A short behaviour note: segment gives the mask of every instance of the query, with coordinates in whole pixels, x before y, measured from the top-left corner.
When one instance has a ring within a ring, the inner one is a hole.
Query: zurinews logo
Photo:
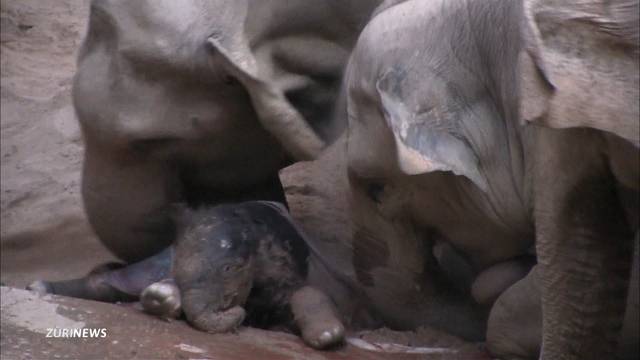
[[[48,328],[46,336],[48,338],[104,338],[107,336],[107,332],[106,328]]]

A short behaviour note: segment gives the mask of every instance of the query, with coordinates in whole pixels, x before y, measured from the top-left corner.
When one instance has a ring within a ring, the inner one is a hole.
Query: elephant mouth
[[[241,324],[244,319],[244,310],[235,303],[236,299],[231,298],[226,301],[220,292],[216,295],[200,289],[184,291],[182,298],[183,310],[188,323],[197,329],[212,333],[222,333],[230,331]]]
[[[242,306],[247,299],[251,288],[250,283],[244,286],[228,286],[222,291],[209,291],[200,289],[183,291],[183,302],[185,307],[185,311],[192,310],[191,312],[195,314],[223,312],[237,306]]]
[[[213,311],[213,310],[206,309],[195,316],[186,316],[190,324],[198,329],[212,333],[222,333],[231,331],[238,327],[244,320],[246,314],[243,308],[239,306],[232,306],[232,307],[222,310]]]

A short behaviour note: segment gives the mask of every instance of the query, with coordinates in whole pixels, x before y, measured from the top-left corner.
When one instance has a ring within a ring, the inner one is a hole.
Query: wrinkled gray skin
[[[325,348],[343,341],[344,328],[335,314],[332,303],[323,293],[304,285],[307,268],[308,251],[305,239],[282,205],[271,202],[246,202],[241,204],[223,205],[208,209],[182,213],[179,229],[173,273],[187,320],[196,327],[209,332],[226,332],[241,323],[247,310],[247,324],[264,327],[275,324],[294,322],[306,343],[315,348]],[[148,288],[147,296],[158,295],[167,301],[171,299]],[[143,292],[142,303],[148,303]]]
[[[357,0],[289,1],[270,0],[142,1],[92,1],[88,31],[80,52],[73,91],[73,98],[86,146],[83,170],[82,194],[89,221],[103,244],[116,255],[127,262],[138,261],[157,252],[175,239],[175,227],[166,211],[170,203],[184,201],[193,205],[257,199],[283,201],[283,195],[276,171],[292,161],[314,158],[325,144],[341,132],[344,125],[330,121],[344,66],[357,35],[378,1]]]
[[[627,358],[637,358],[639,354],[637,319],[637,279],[630,289],[636,291],[628,297],[636,300],[626,302],[632,256],[633,238],[638,236],[640,176],[639,150],[640,140],[640,69],[640,3],[636,0],[600,1],[582,4],[546,0],[525,2],[526,50],[521,57],[522,119],[534,124],[563,130],[543,129],[536,138],[534,185],[535,200],[534,213],[537,226],[536,246],[539,260],[539,281],[542,298],[542,359],[613,359],[626,305],[634,326],[624,325],[623,330],[635,332],[632,337],[623,334],[621,345]],[[633,272],[637,273],[637,260]]]
[[[632,239],[638,228],[638,98],[637,22],[624,23],[613,10],[625,2],[612,2],[609,17],[590,15],[589,11],[608,12],[598,7],[567,5],[563,13],[552,4],[540,9],[537,19],[551,19],[540,37],[532,36],[520,1],[455,1],[406,1],[379,12],[364,29],[353,52],[346,75],[349,123],[347,152],[353,226],[353,266],[360,285],[387,322],[400,327],[426,323],[445,328],[459,328],[465,317],[473,319],[473,308],[446,319],[438,318],[438,289],[427,279],[434,273],[431,246],[447,242],[471,263],[470,273],[478,276],[470,289],[478,302],[490,301],[529,270],[516,260],[529,253],[535,242],[540,264],[544,331],[542,359],[600,359],[612,357],[622,321],[629,280]],[[579,25],[577,32],[554,37],[559,21]],[[522,120],[541,120],[545,126],[594,128],[558,130],[522,125]],[[480,325],[469,321],[468,339],[484,332]],[[534,40],[546,39],[558,52],[547,51]],[[526,2],[525,10],[530,11],[533,3]],[[498,355],[505,349],[490,349]]]
[[[539,355],[542,341],[542,312],[539,271],[536,265],[528,275],[507,289],[492,306],[487,332],[488,345],[494,353],[504,359],[537,359]],[[640,351],[638,320],[640,303],[638,274],[640,270],[638,237],[636,237],[632,271],[629,283],[629,294],[627,300],[623,326],[620,333],[617,356],[621,359],[637,359]]]
[[[399,329],[412,329],[421,325],[435,325],[457,335],[478,339],[484,337],[483,309],[473,305],[469,291],[474,274],[470,275],[470,266],[462,254],[445,242],[439,242],[434,246],[424,245],[424,256],[429,258],[430,266],[428,270],[416,276],[414,285],[429,287],[429,292],[424,291],[421,298],[405,297],[404,293],[391,293],[392,288],[387,295],[399,300],[386,308],[379,307],[368,295],[356,271],[357,267],[369,258],[377,256],[377,249],[366,252],[355,246],[352,231],[354,225],[349,212],[349,184],[347,175],[345,137],[343,136],[334,143],[318,160],[298,163],[280,172],[292,215],[307,234],[314,234],[308,239],[312,255],[309,260],[308,284],[321,290],[333,299],[344,322],[352,329],[386,326]],[[418,318],[403,322],[393,320],[394,314],[412,314]],[[407,309],[407,303],[412,307]]]
[[[145,260],[119,269],[102,268],[81,279],[57,282],[37,282],[29,286],[31,290],[103,301],[132,301],[139,298],[145,311],[164,318],[178,318],[183,312],[189,324],[203,331],[218,333],[233,331],[242,323],[263,328],[275,325],[289,325],[299,332],[307,344],[320,350],[342,342],[345,330],[332,302],[322,291],[304,284],[308,269],[307,259],[309,255],[306,237],[289,216],[283,205],[274,202],[254,201],[234,204],[226,204],[194,210],[181,207],[177,213],[178,235],[176,244]]]
[[[408,1],[383,10],[371,20],[363,32],[353,53],[346,75],[349,123],[347,153],[352,215],[354,224],[353,259],[357,279],[386,322],[396,327],[412,328],[424,324],[430,324],[470,339],[482,339],[486,332],[482,311],[468,295],[452,292],[440,298],[448,289],[441,285],[452,276],[439,270],[438,244],[449,244],[467,259],[471,279],[494,265],[526,255],[534,243],[534,230],[528,207],[522,132],[517,123],[517,94],[511,90],[515,87],[515,71],[500,73],[518,53],[517,41],[510,47],[509,37],[517,37],[518,18],[506,16],[510,10],[506,8],[491,23],[500,22],[505,31],[486,25],[487,9],[480,4],[461,1],[433,2]],[[475,46],[475,34],[486,41],[496,39],[498,57],[482,51],[482,44]],[[472,284],[460,286],[469,293]],[[517,6],[517,2],[508,2],[505,7]],[[484,294],[489,299],[496,294]]]

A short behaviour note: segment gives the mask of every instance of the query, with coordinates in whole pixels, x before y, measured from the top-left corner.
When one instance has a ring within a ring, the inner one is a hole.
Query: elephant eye
[[[231,271],[234,267],[231,265],[229,264],[227,264],[223,266],[222,271],[225,273],[227,273]]]
[[[367,196],[376,203],[380,205],[380,199],[384,191],[385,185],[380,183],[375,182],[367,185],[366,190]]]

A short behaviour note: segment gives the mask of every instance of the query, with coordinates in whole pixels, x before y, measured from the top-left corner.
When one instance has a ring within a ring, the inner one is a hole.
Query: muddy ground
[[[89,0],[0,0],[1,46],[1,183],[0,282],[11,287],[22,287],[36,279],[60,280],[81,276],[92,268],[113,258],[99,243],[89,227],[83,212],[80,191],[82,155],[82,140],[71,102],[70,94],[76,54],[84,32]],[[213,335],[199,334],[180,323],[163,323],[157,331],[158,322],[133,308],[75,300],[38,299],[35,295],[3,287],[2,324],[2,358],[58,358],[78,354],[68,351],[77,341],[44,341],[43,336],[19,320],[33,316],[34,309],[48,310],[47,300],[62,303],[71,301],[69,307],[85,316],[94,327],[116,326],[119,314],[134,318],[137,325],[149,331],[138,339],[156,344],[137,355],[139,345],[118,340],[139,336],[126,331],[143,331],[120,326],[117,331],[125,331],[116,339],[95,343],[92,349],[111,348],[101,355],[125,353],[137,358],[153,358],[151,351],[165,345],[166,357],[175,358],[175,347],[190,339],[205,344]],[[407,352],[407,347],[426,347],[441,346],[460,349],[470,358],[484,358],[474,346],[430,330],[402,333],[384,329],[356,335],[369,341],[358,345],[366,347],[373,343],[386,345],[375,345],[370,358],[378,358],[381,353]],[[251,341],[289,349],[285,358],[309,358],[310,352],[300,350],[300,340],[289,335],[243,329],[236,341],[239,350]],[[336,353],[338,358],[363,357],[362,352],[343,351]],[[23,302],[34,305],[24,308],[15,305]],[[423,355],[429,358],[448,358],[441,355]],[[225,347],[224,356],[235,352]],[[228,341],[223,337],[215,341],[221,344]],[[211,347],[211,357],[216,355],[215,347]],[[53,319],[49,326],[59,326]],[[317,358],[326,358],[318,353]]]

